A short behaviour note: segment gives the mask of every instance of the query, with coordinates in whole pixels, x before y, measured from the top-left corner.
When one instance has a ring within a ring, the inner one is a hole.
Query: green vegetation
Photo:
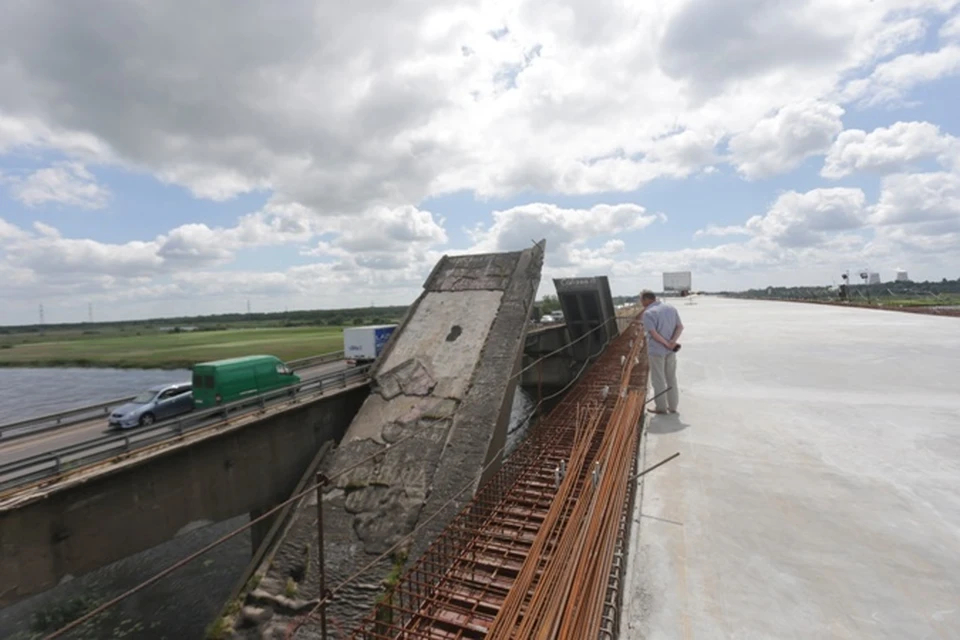
[[[236,314],[117,323],[0,327],[0,366],[49,367],[67,366],[137,368],[188,368],[197,362],[257,354],[270,354],[287,361],[342,349],[342,327],[348,325],[382,324],[400,321],[406,307],[311,311],[269,314]]]
[[[556,311],[561,311],[561,304],[557,295],[546,295],[535,304],[536,310],[535,316],[538,319],[544,315],[548,315]],[[629,304],[637,303],[639,300],[639,294],[632,296],[613,296],[612,298],[614,305]]]
[[[206,628],[205,633],[205,640],[223,640],[233,634],[233,621],[242,609],[240,599],[234,599],[228,603],[223,612],[222,615],[213,620]]]
[[[536,304],[539,308],[539,316],[548,315],[556,311],[561,311],[561,305],[557,295],[546,295]]]
[[[264,353],[288,360],[334,351],[342,349],[342,330],[337,327],[317,328],[263,329],[238,329],[210,332],[153,333],[129,336],[111,334],[77,337],[48,335],[48,340],[20,344],[0,352],[0,366],[63,366],[141,368],[188,368],[197,362]]]
[[[871,285],[862,285],[852,281],[849,287],[848,301],[855,304],[864,304],[895,308],[904,307],[960,306],[960,279],[954,280],[943,279],[939,282],[893,282]],[[767,299],[834,302],[839,300],[839,291],[832,287],[769,287],[765,289],[755,289],[742,292],[720,292],[725,295],[761,299]]]
[[[393,623],[393,611],[390,607],[394,601],[395,590],[402,576],[408,557],[407,549],[401,549],[394,552],[391,557],[393,564],[391,570],[381,583],[384,589],[375,601],[375,618],[378,623],[385,623],[389,625]],[[376,631],[386,633],[385,628],[379,625]]]
[[[223,640],[231,635],[233,631],[231,619],[225,616],[217,618],[207,626],[204,636],[206,640]]]

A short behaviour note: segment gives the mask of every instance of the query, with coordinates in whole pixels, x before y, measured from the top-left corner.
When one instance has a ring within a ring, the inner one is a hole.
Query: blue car
[[[114,409],[108,419],[109,427],[124,429],[140,426],[147,426],[159,421],[165,420],[192,411],[194,407],[191,382],[155,386],[145,390],[128,403]]]

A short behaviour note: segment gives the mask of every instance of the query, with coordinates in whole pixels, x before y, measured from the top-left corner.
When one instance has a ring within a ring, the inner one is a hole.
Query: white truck
[[[388,325],[375,325],[355,327],[347,327],[343,329],[344,345],[344,356],[349,364],[361,365],[372,362],[378,357],[396,328],[396,324]]]

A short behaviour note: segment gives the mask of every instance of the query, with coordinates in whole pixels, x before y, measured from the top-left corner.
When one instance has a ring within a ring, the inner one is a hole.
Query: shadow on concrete
[[[647,432],[660,435],[679,432],[690,426],[688,423],[683,422],[679,414],[651,414],[647,424]]]
[[[659,522],[664,523],[680,526],[684,526],[684,523],[679,521],[663,518],[641,513],[638,518],[634,518],[637,523],[642,519],[647,519],[654,520]]]

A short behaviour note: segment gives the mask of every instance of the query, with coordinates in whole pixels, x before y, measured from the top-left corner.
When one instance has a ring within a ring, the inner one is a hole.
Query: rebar
[[[628,479],[633,470],[647,383],[643,335],[637,318],[606,349],[552,411],[533,425],[527,438],[457,516],[350,637],[360,639],[394,639],[553,638],[578,639],[599,637],[614,560],[622,533],[622,514],[627,505]]]

